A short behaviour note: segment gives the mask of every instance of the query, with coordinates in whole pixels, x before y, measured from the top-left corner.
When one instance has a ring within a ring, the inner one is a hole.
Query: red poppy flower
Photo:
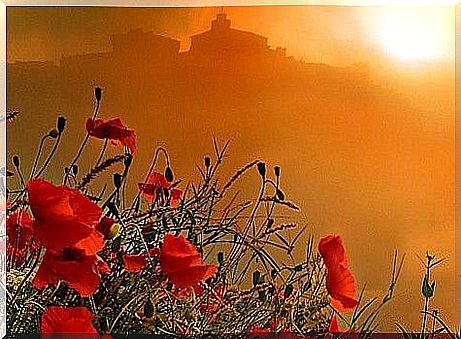
[[[97,334],[97,332],[93,325],[93,315],[86,307],[72,307],[50,306],[44,312],[41,319],[41,333],[77,333],[81,334],[84,333]]]
[[[95,229],[104,236],[105,240],[106,239],[110,238],[110,235],[112,227],[115,223],[115,222],[112,218],[105,216],[104,215],[96,226]]]
[[[328,328],[328,332],[331,333],[336,333],[343,332],[339,330],[339,327],[336,315],[333,315],[332,317]]]
[[[124,265],[125,270],[131,273],[135,273],[141,271],[148,263],[148,256],[146,255],[133,255],[125,254],[122,258]],[[159,253],[159,249],[158,248],[154,248],[149,251],[149,256],[154,256],[158,254]]]
[[[171,185],[166,179],[163,173],[154,172],[149,175],[148,180],[144,183],[138,183],[138,186],[142,194],[146,200],[150,202],[154,201],[158,192],[169,189],[170,202],[173,206],[177,204],[180,200],[182,195],[182,190],[175,188],[170,189]]]
[[[180,202],[183,192],[179,189],[174,188],[170,190],[170,201],[171,205],[175,206],[176,205]]]
[[[105,121],[102,119],[94,119],[89,118],[86,122],[86,129],[90,135],[96,138],[103,139],[108,139],[115,145],[119,144],[125,146],[133,153],[136,151],[136,136],[134,131],[129,129],[121,122],[120,118],[115,118]]]
[[[332,306],[341,311],[350,310],[355,308],[358,302],[355,298],[356,289],[355,280],[353,275],[349,268],[347,257],[341,237],[336,235],[329,235],[321,239],[318,249],[322,257],[327,270],[326,283],[327,290],[332,299]]]
[[[208,265],[204,263],[200,255],[194,246],[181,235],[177,236],[166,234],[160,249],[160,265],[163,272],[173,284],[180,288],[184,288],[189,286],[193,286],[200,282],[205,280],[214,275],[217,271],[217,267],[214,265]]]
[[[38,270],[32,282],[34,287],[38,289],[42,289],[50,284],[55,285],[61,280],[69,286],[79,292],[81,296],[85,297],[94,293],[98,286],[101,280],[100,273],[109,273],[110,269],[104,261],[95,255],[86,256],[83,250],[76,248],[66,248],[57,253],[50,251],[46,251]]]
[[[21,265],[24,261],[26,254],[34,254],[38,248],[38,244],[33,237],[33,227],[32,229],[33,221],[26,211],[17,210],[8,216],[6,222],[7,236],[6,249],[9,260],[13,260],[16,265]]]
[[[41,179],[31,180],[27,185],[27,189],[30,207],[35,218],[35,222],[33,226],[34,233],[42,245],[48,249],[54,251],[58,251],[65,247],[76,247],[84,249],[87,254],[94,254],[104,246],[103,236],[95,230],[94,226],[98,223],[101,215],[101,209],[78,191],[64,186],[55,186],[48,182]]]

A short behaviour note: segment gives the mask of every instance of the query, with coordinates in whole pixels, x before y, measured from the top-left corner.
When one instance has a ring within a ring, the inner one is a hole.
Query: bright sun
[[[398,11],[389,13],[385,16],[381,18],[380,22],[375,23],[377,30],[378,39],[387,53],[404,61],[427,60],[439,59],[445,56],[449,47],[450,27],[448,23],[439,15],[434,15],[429,12],[423,12],[402,11]]]

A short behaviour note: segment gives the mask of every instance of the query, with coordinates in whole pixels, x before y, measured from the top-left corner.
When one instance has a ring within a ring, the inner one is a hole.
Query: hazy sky
[[[234,27],[255,32],[268,37],[270,45],[286,47],[288,54],[309,61],[346,65],[358,62],[375,63],[379,60],[393,63],[397,62],[405,66],[422,62],[429,63],[452,62],[454,57],[454,7],[349,7],[327,6],[283,6],[275,10],[273,6],[253,7],[225,7]],[[181,40],[183,50],[188,48],[190,35],[208,29],[211,20],[221,8],[217,7],[201,8],[160,8],[153,10],[149,8],[40,7],[18,8],[8,7],[7,26],[8,60],[58,60],[62,54],[66,55],[85,52],[92,52],[110,49],[108,37],[112,33],[124,32],[135,27],[143,28]]]

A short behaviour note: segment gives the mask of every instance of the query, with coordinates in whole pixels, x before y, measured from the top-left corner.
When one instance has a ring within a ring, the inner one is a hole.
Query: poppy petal
[[[88,333],[97,334],[97,332],[93,325],[93,315],[86,307],[71,307],[49,306],[42,315],[41,322],[41,333]]]
[[[344,311],[353,309],[357,306],[358,302],[355,298],[356,288],[354,277],[348,266],[347,256],[343,244],[342,239],[336,235],[329,235],[321,239],[318,249],[322,257],[327,270],[326,283],[326,287],[329,294],[332,298],[332,305],[341,311]]]

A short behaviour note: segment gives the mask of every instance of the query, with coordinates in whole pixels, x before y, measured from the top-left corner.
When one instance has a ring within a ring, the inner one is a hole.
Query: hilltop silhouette
[[[110,35],[112,51],[66,56],[62,56],[58,65],[48,62],[17,62],[8,64],[10,76],[22,77],[26,73],[44,77],[49,80],[65,77],[69,81],[89,78],[103,82],[115,77],[123,69],[123,75],[140,73],[144,75],[157,74],[168,75],[168,79],[156,78],[154,82],[169,82],[178,83],[178,80],[187,78],[205,70],[219,73],[215,75],[250,73],[264,77],[276,76],[283,72],[289,72],[285,76],[293,78],[294,74],[318,78],[335,76],[347,81],[368,80],[367,67],[338,68],[321,64],[311,64],[297,60],[286,55],[286,49],[281,47],[270,48],[267,38],[258,34],[233,28],[225,13],[218,13],[209,30],[192,36],[190,50],[180,52],[180,41],[140,29],[134,29],[126,33]]]

